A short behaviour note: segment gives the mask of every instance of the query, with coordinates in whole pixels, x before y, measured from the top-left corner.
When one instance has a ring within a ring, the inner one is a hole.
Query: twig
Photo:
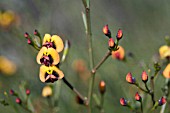
[[[62,79],[67,86],[77,94],[77,96],[79,96],[82,101],[83,99],[84,104],[87,105],[88,103],[87,98],[81,95],[81,93],[68,82],[64,76],[63,79]]]
[[[94,72],[95,74],[97,70],[105,61],[111,54],[111,50],[108,50],[106,54],[105,55],[97,65],[93,68],[91,72],[94,74]]]

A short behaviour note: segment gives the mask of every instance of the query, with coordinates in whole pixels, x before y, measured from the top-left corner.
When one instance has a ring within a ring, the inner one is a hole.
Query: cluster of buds
[[[38,50],[42,47],[41,46],[38,42],[38,39],[31,36],[29,33],[25,32],[24,36],[27,40],[27,43],[32,46],[36,49]],[[34,35],[38,37],[41,43],[41,39],[42,40],[40,35],[36,35],[39,34],[37,30],[35,30],[34,33]],[[36,32],[38,33],[35,33]]]
[[[18,94],[18,93],[11,89],[10,88],[9,94],[15,97],[16,97],[15,102],[18,104],[22,104],[22,101]],[[31,92],[30,91],[29,89],[26,89],[25,93],[28,97],[29,96]],[[27,100],[26,99],[26,101],[27,101]]]
[[[109,25],[105,25],[103,28],[103,33],[109,38],[108,42],[109,50],[111,50],[112,58],[114,59],[123,60],[125,55],[125,52],[123,47],[119,45],[119,40],[122,39],[123,35],[123,33],[121,29],[118,30],[116,37],[116,41],[115,42],[111,35],[111,32],[108,26]]]
[[[115,44],[115,42],[111,35],[111,32],[108,26],[109,25],[105,25],[103,28],[103,32],[109,39],[108,44],[110,49],[116,50],[117,49],[118,43],[119,40],[123,37],[123,33],[121,29],[118,30],[116,37],[117,40]],[[116,46],[116,49],[115,48]]]
[[[131,73],[130,71],[126,76],[126,81],[131,84],[136,84],[135,76],[134,78]],[[146,72],[147,71],[143,71],[141,77],[142,80],[145,84],[148,80],[148,76]]]

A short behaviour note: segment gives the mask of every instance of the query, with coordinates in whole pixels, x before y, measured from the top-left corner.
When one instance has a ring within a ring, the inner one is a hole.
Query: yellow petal
[[[50,34],[45,34],[45,35],[43,39],[43,44],[47,43],[45,42],[50,42],[51,36]]]
[[[57,35],[53,35],[51,38],[51,42],[55,42],[54,43],[56,46],[56,50],[57,52],[61,52],[63,50],[64,46],[62,39]]]
[[[58,73],[59,77],[58,79],[62,79],[64,76],[63,72],[58,68],[56,66],[52,66],[48,68],[50,68],[50,69]]]
[[[167,45],[163,45],[165,46],[161,46],[159,49],[159,53],[162,60],[163,59],[169,56],[170,56],[170,49]]]
[[[170,78],[170,62],[166,67],[163,72],[164,77],[166,78]]]
[[[53,60],[53,63],[51,64],[56,65],[60,62],[60,57],[56,50],[52,48],[48,48],[47,53],[49,56],[50,54]]]
[[[49,68],[47,66],[43,65],[40,67],[39,77],[42,82],[45,82],[45,74],[48,70]]]
[[[43,54],[43,53],[47,51],[47,48],[46,47],[42,47],[38,54],[36,59],[38,64],[41,64],[40,59],[42,58]]]

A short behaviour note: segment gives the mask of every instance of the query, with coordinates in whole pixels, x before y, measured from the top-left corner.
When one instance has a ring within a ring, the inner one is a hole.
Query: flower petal
[[[56,50],[52,48],[48,48],[47,53],[48,51],[48,55],[52,55],[51,56],[53,60],[53,61],[52,65],[57,65],[60,61],[60,57]]]
[[[50,42],[51,36],[50,34],[45,34],[44,38],[43,39],[43,46],[46,42]]]
[[[61,52],[63,50],[64,46],[62,39],[57,35],[53,35],[51,38],[51,42],[55,42],[54,43],[56,47],[56,51],[58,52]]]
[[[46,53],[47,49],[46,47],[42,47],[38,54],[36,59],[38,64],[41,64],[40,60],[42,57],[45,51]]]

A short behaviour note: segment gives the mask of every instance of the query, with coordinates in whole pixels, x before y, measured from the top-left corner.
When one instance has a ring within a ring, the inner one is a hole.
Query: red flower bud
[[[110,38],[108,43],[109,47],[113,48],[115,44],[113,38]]]
[[[111,33],[108,27],[108,25],[105,25],[103,28],[103,33],[110,38],[111,38]]]
[[[32,43],[31,39],[28,38],[27,43],[30,44]]]
[[[166,99],[163,97],[159,100],[158,101],[159,106],[161,106],[166,103]]]
[[[27,38],[29,37],[29,34],[26,32],[25,31],[24,37]]]
[[[116,36],[119,41],[122,37],[123,35],[123,33],[121,29],[120,28],[117,33],[117,36]]]
[[[104,80],[100,81],[99,86],[99,90],[101,94],[104,94],[106,90],[106,85],[104,81],[102,81]]]
[[[135,94],[135,100],[137,101],[141,101],[142,98],[141,97],[138,92]]]
[[[26,89],[26,94],[29,95],[30,95],[30,90],[28,89]]]
[[[146,72],[144,70],[142,73],[142,81],[146,83],[148,80],[148,76]]]
[[[129,72],[126,76],[126,81],[131,84],[134,84],[136,82],[134,77],[131,76],[133,75]]]
[[[123,106],[127,106],[127,100],[123,99],[125,98],[120,98],[120,104]]]
[[[12,95],[14,95],[15,91],[14,93],[14,89],[13,91],[12,89],[8,92]]]
[[[16,103],[21,104],[21,100],[18,96],[16,99]]]

